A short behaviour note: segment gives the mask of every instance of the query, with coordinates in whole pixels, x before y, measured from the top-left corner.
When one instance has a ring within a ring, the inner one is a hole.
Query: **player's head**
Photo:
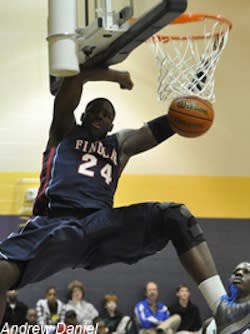
[[[84,112],[81,117],[82,125],[89,130],[91,134],[98,139],[104,138],[108,132],[112,130],[113,126],[113,121],[115,117],[115,110],[113,105],[108,99],[104,98],[98,98],[93,100],[88,103]]]
[[[233,271],[230,278],[230,283],[231,283],[237,287],[238,291],[238,298],[242,298],[249,297],[250,299],[250,262],[242,262],[236,266]]]

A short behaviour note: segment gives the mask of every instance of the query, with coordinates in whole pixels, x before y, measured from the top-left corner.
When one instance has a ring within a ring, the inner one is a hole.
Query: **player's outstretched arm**
[[[150,121],[140,128],[135,130],[123,130],[117,133],[117,136],[121,152],[120,159],[121,165],[126,164],[127,160],[132,156],[137,154],[148,150],[154,147],[173,135],[174,133],[169,124],[168,120],[167,115],[163,115],[151,121]]]
[[[54,105],[54,111],[53,118],[50,130],[50,134],[49,145],[52,146],[56,144],[61,141],[64,136],[71,131],[75,124],[74,110],[76,109],[80,102],[82,94],[83,85],[89,81],[108,81],[118,83],[122,89],[132,89],[133,85],[132,81],[128,72],[122,71],[113,70],[108,68],[95,68],[91,69],[86,69],[76,76],[64,78],[58,93],[55,98]]]

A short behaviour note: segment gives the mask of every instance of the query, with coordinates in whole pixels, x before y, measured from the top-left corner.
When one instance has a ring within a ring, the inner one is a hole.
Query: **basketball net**
[[[188,14],[182,15],[170,24],[172,25],[190,23],[194,23],[202,29],[200,34],[186,34],[189,27],[185,25],[185,35],[167,35],[157,34],[150,38],[148,42],[159,68],[158,85],[157,93],[160,101],[164,101],[168,99],[173,99],[178,96],[185,95],[194,95],[214,103],[215,99],[215,95],[214,91],[215,85],[215,70],[228,40],[229,32],[232,26],[231,22],[224,17],[204,14]]]

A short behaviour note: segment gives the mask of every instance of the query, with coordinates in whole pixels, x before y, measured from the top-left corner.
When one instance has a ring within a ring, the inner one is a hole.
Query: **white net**
[[[159,100],[163,101],[174,98],[181,95],[195,95],[204,99],[208,100],[213,103],[215,100],[215,95],[214,91],[215,85],[215,74],[216,66],[227,43],[230,27],[228,22],[207,18],[202,19],[202,34],[198,35],[182,36],[170,36],[166,37],[158,35],[153,36],[149,41],[149,45],[152,50],[157,63],[159,67],[158,88],[157,92]]]

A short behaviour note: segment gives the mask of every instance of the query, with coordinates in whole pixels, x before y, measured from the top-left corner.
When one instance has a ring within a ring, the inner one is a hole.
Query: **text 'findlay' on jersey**
[[[101,141],[98,141],[92,142],[82,139],[76,139],[75,142],[74,148],[79,151],[86,153],[96,153],[106,159],[110,159],[116,167],[118,165],[117,154],[117,152],[115,148],[112,149],[111,153],[108,153],[106,148]]]

